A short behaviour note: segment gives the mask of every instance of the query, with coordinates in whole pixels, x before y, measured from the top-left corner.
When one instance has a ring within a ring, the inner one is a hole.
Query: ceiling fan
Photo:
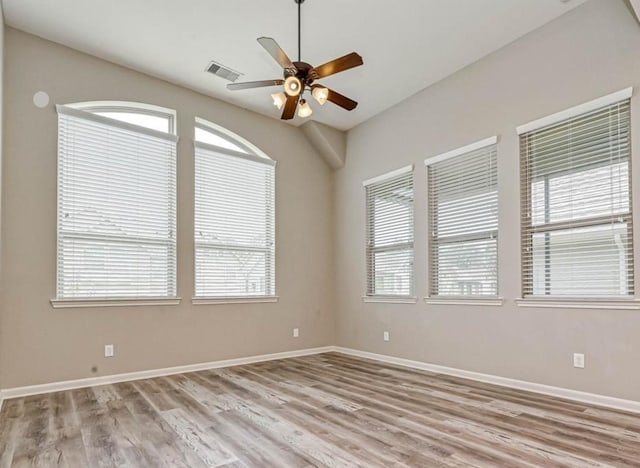
[[[265,49],[283,68],[283,79],[277,79],[227,84],[227,88],[232,91],[263,87],[280,86],[284,85],[284,92],[272,94],[274,105],[279,109],[284,108],[280,119],[287,120],[292,119],[295,115],[296,108],[298,108],[298,116],[305,118],[312,114],[312,110],[308,102],[302,96],[305,91],[310,91],[312,95],[321,106],[327,101],[329,101],[349,111],[354,110],[359,103],[330,89],[314,82],[319,79],[327,77],[364,64],[361,56],[353,52],[316,67],[301,61],[300,46],[300,21],[301,5],[306,0],[294,0],[298,7],[298,61],[293,62],[272,38],[262,37],[256,39]]]

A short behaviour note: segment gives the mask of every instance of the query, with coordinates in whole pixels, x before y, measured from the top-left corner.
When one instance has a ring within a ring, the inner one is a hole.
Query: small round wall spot
[[[39,91],[34,94],[33,98],[33,102],[35,106],[39,108],[43,108],[47,106],[48,105],[50,100],[49,96],[46,92],[42,91]]]

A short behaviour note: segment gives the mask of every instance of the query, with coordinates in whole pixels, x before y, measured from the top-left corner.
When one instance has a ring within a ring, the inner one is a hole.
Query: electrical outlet
[[[293,331],[293,337],[297,338],[298,336],[299,338],[299,330],[298,328],[294,328]]]
[[[104,349],[104,353],[105,357],[113,357],[114,355],[114,345],[110,344],[109,345],[105,345]]]
[[[383,340],[385,341],[389,341],[390,339],[390,335],[388,331],[384,331],[383,334]]]
[[[575,368],[584,368],[585,366],[585,358],[584,354],[578,353],[574,353],[573,358],[573,364]]]

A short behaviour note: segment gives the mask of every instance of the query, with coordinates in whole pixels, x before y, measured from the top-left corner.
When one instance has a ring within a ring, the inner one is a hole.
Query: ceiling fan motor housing
[[[301,81],[304,86],[310,86],[314,80],[318,78],[314,68],[309,64],[305,62],[295,61],[297,62],[292,62],[296,69],[295,71],[290,69],[285,69],[284,74],[285,79],[291,76],[295,76]]]

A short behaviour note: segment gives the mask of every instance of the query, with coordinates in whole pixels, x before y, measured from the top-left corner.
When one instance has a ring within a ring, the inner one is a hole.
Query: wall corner
[[[325,160],[330,167],[334,170],[344,167],[346,157],[346,133],[323,124],[313,121],[308,121],[300,127],[303,134],[313,147]]]

